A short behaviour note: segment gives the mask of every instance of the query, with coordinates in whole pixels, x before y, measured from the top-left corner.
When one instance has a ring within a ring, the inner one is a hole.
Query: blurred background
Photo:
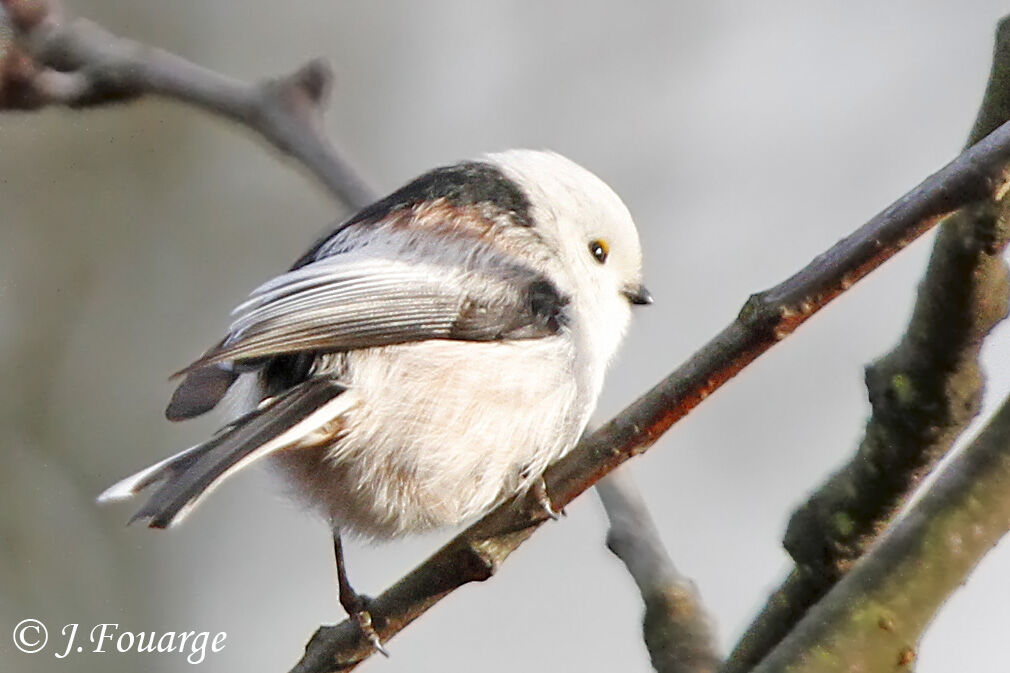
[[[972,123],[988,73],[993,31],[1005,2],[675,2],[611,3],[583,0],[512,3],[217,0],[140,1],[80,0],[68,7],[124,35],[167,48],[212,68],[247,79],[288,72],[315,55],[331,61],[338,79],[327,123],[334,138],[384,191],[435,165],[510,147],[554,148],[602,175],[624,198],[640,226],[654,306],[638,312],[632,332],[608,380],[598,417],[604,420],[654,383],[731,320],[748,294],[780,281],[957,154]],[[61,625],[115,622],[128,631],[226,631],[226,647],[201,665],[210,671],[287,671],[318,624],[341,619],[327,529],[283,499],[272,476],[252,469],[225,484],[180,528],[167,533],[125,526],[131,507],[96,508],[93,497],[112,481],[205,438],[220,418],[171,425],[161,415],[172,388],[166,376],[204,350],[224,330],[229,310],[263,279],[285,268],[328,223],[346,214],[313,180],[280,159],[240,128],[153,98],[124,108],[0,116],[0,514],[0,667],[5,671],[181,671],[183,655],[93,655],[61,660],[17,653],[8,634],[21,618],[41,618],[58,642]],[[890,349],[903,330],[931,242],[930,236],[909,248],[725,387],[632,465],[678,567],[696,580],[728,648],[789,567],[779,542],[791,509],[854,449],[867,414],[862,366]],[[604,548],[604,515],[594,494],[586,494],[513,556],[493,581],[456,592],[388,645],[393,658],[368,661],[369,671],[647,670],[648,662],[640,634],[641,603],[625,570]],[[920,673],[1003,671],[1010,600],[1010,545],[992,553],[927,633],[916,667]],[[378,593],[447,539],[447,533],[376,546],[349,545],[351,579],[365,593]],[[1005,325],[989,339],[987,410],[1010,390],[1010,330]]]

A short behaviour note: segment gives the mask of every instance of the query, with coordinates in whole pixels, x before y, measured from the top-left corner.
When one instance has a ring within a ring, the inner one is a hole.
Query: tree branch
[[[555,511],[564,506],[628,459],[647,450],[667,429],[753,360],[795,330],[813,314],[950,213],[970,203],[1001,198],[1007,187],[1005,167],[1010,158],[1010,124],[1005,124],[780,285],[750,297],[734,321],[673,373],[594,433],[587,436],[573,451],[550,467],[544,477]],[[546,520],[546,513],[530,494],[519,500],[506,502],[467,529],[381,595],[369,607],[379,636],[386,642],[442,598],[464,584],[489,578],[504,560]],[[372,653],[372,648],[352,622],[320,628],[308,644],[304,658],[292,670],[298,673],[350,670]]]
[[[986,553],[1010,530],[1010,397],[973,442],[946,467],[926,494],[856,566],[800,621],[792,631],[752,673],[840,673],[852,671],[890,671],[905,668],[914,660],[917,642],[939,608],[964,581]]]
[[[668,556],[644,501],[633,480],[626,472],[617,471],[599,482],[596,488],[611,523],[607,538],[608,548],[624,563],[639,589],[645,605],[643,624],[644,639],[654,668],[658,673],[714,673],[721,663],[712,623],[694,583],[679,573]]]
[[[46,0],[0,0],[12,30],[14,41],[0,56],[0,110],[34,110],[55,105],[84,108],[128,101],[150,94],[182,102],[236,122],[256,132],[276,149],[305,166],[333,195],[355,208],[371,202],[375,193],[339,149],[328,140],[321,117],[331,88],[332,75],[327,65],[319,60],[311,61],[290,75],[255,83],[242,82],[202,67],[168,52],[112,35],[102,27],[83,19],[65,20],[55,4]]]
[[[1010,287],[1002,254],[1010,238],[1010,225],[1006,206],[982,202],[965,207],[942,223],[906,334],[892,351],[867,368],[866,382],[873,412],[858,450],[849,462],[817,489],[791,517],[783,543],[797,565],[747,630],[725,666],[725,673],[749,671],[787,634],[809,608],[827,593],[879,536],[923,478],[950,449],[956,439],[979,412],[983,380],[978,354],[986,334],[1006,316]],[[1005,18],[998,27],[991,76],[968,146],[1010,118],[1010,22]]]

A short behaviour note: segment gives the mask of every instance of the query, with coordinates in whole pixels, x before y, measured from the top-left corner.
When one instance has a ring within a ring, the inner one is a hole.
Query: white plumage
[[[581,383],[573,370],[570,344],[558,337],[525,342],[460,344],[438,340],[354,352],[346,357],[349,409],[333,428],[340,439],[313,450],[293,450],[276,453],[272,460],[288,474],[295,494],[316,507],[340,530],[383,539],[450,525],[483,512],[504,495],[510,495],[540,476],[549,463],[575,444],[591,408],[580,400]],[[477,358],[471,366],[460,366],[460,357]]]

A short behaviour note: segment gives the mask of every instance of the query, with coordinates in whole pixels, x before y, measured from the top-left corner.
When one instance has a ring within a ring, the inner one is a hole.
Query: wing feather
[[[294,356],[307,374],[315,355],[435,339],[483,341],[540,338],[556,334],[566,323],[565,307],[569,300],[543,275],[497,247],[488,233],[494,224],[483,211],[454,209],[445,205],[405,210],[385,222],[351,221],[303,256],[291,270],[264,283],[233,311],[233,321],[225,338],[177,375],[184,375],[165,414],[171,421],[194,417],[216,406],[241,372],[281,363]],[[530,245],[536,236],[524,227],[509,230]]]
[[[378,255],[366,249],[324,258],[277,277],[256,289],[233,313],[234,320],[224,341],[182,372],[188,372],[231,361],[239,362],[306,351],[335,352],[432,339],[488,340],[543,337],[557,332],[564,300],[542,276],[522,266],[502,263],[476,268],[430,260]]]

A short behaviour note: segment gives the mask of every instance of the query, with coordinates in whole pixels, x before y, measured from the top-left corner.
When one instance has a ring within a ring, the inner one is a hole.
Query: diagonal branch
[[[714,673],[721,663],[712,622],[693,583],[678,572],[666,552],[644,500],[627,471],[617,471],[599,482],[596,489],[605,508],[610,524],[607,540],[608,547],[625,565],[638,587],[645,604],[643,623],[644,638],[654,669],[659,673]]]
[[[834,474],[792,515],[783,543],[797,565],[743,635],[724,669],[727,673],[748,671],[787,634],[809,608],[826,594],[878,537],[925,476],[947,454],[956,439],[979,412],[983,380],[978,356],[985,336],[1006,315],[1010,286],[1002,254],[1010,240],[1010,221],[1006,206],[989,203],[971,204],[943,222],[905,335],[893,350],[867,368],[866,381],[873,412],[858,450],[847,464]],[[969,146],[1010,118],[1010,21],[1004,19],[998,28],[991,75]]]
[[[1010,529],[1010,397],[978,435],[942,472],[926,494],[856,566],[802,619],[790,633],[755,669],[752,673],[846,673],[852,671],[893,671],[905,669],[915,658],[915,648],[923,632],[946,599],[965,581],[979,561]]]
[[[332,74],[323,61],[311,61],[290,75],[254,83],[234,79],[195,64],[169,52],[115,36],[98,25],[80,18],[68,22],[54,3],[44,0],[0,0],[13,32],[14,42],[0,53],[0,110],[31,110],[60,105],[78,109],[128,101],[150,94],[183,102],[236,122],[256,132],[276,149],[304,166],[334,195],[351,206],[360,207],[371,201],[375,193],[343,154],[325,135],[322,113],[331,88]]]
[[[670,427],[753,360],[794,331],[813,314],[950,213],[970,203],[1001,198],[1007,188],[1005,167],[1010,159],[1010,124],[1005,124],[784,282],[750,298],[732,323],[671,374],[547,470],[545,480],[554,510],[558,510],[634,455],[644,452]],[[517,502],[508,501],[471,526],[373,601],[369,608],[378,634],[385,642],[451,592],[466,583],[488,579],[506,558],[548,518],[530,493]],[[321,627],[309,642],[304,658],[292,670],[298,673],[350,670],[374,651],[353,623],[346,621],[339,625]]]

